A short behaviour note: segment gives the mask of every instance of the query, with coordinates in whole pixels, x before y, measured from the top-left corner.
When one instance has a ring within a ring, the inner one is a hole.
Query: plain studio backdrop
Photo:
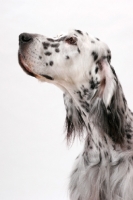
[[[23,32],[35,33],[39,33],[50,37],[55,36],[60,32],[64,32],[72,28],[86,31],[106,42],[109,46],[112,52],[112,63],[121,82],[130,108],[133,110],[133,17],[133,1],[129,0],[92,0],[37,0],[0,0],[0,93],[0,200],[69,200],[67,187],[69,179],[69,175],[75,158],[83,148],[83,141],[76,140],[72,147],[67,147],[64,132],[65,110],[61,91],[53,85],[45,83],[41,83],[36,79],[25,74],[18,64],[17,52],[18,50],[18,35]]]

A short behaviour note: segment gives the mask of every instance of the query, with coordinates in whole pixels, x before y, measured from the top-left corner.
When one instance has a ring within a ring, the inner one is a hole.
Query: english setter
[[[77,134],[81,138],[85,132],[84,138],[85,138],[83,151],[81,153],[76,159],[75,164],[70,177],[69,191],[70,191],[70,200],[133,200],[133,114],[128,107],[122,88],[114,69],[111,65],[111,52],[108,46],[97,38],[79,30],[73,30],[67,34],[62,35],[52,38],[36,34],[22,33],[19,37],[19,54],[18,52],[19,63],[26,73],[42,81],[52,83],[56,85],[64,91],[64,100],[66,111],[66,118],[67,140],[69,141],[74,139]]]

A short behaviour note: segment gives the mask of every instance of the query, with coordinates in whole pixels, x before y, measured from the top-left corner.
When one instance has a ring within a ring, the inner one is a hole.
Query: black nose
[[[33,39],[32,35],[27,33],[23,33],[19,35],[19,44],[23,44],[31,42]]]

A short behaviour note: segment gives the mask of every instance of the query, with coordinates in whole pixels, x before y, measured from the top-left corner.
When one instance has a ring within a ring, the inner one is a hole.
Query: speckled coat
[[[69,190],[70,192],[70,200],[133,200],[133,115],[128,106],[120,84],[114,69],[111,65],[111,52],[108,46],[97,38],[90,35],[79,30],[73,30],[66,34],[60,35],[54,38],[51,38],[36,34],[30,34],[24,33],[19,36],[19,42],[20,44],[18,56],[20,65],[26,73],[42,81],[46,81],[54,84],[63,90],[64,94],[64,101],[66,109],[66,118],[67,140],[69,141],[73,140],[76,136],[82,137],[84,135],[85,140],[83,149],[81,153],[76,159],[70,178]]]

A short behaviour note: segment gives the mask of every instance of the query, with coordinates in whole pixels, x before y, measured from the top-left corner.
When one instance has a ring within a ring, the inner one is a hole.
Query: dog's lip
[[[20,51],[18,51],[18,61],[21,67],[24,71],[25,72],[29,75],[36,78],[41,79],[42,79],[42,77],[46,79],[49,80],[53,80],[55,79],[50,76],[45,74],[36,74],[32,72],[29,68],[30,64],[29,67],[25,60],[24,56],[22,55]],[[44,79],[42,80],[45,81]]]
[[[35,77],[37,76],[32,72],[30,70],[28,66],[24,60],[24,57],[20,52],[19,50],[18,55],[18,61],[23,70],[29,75]]]

